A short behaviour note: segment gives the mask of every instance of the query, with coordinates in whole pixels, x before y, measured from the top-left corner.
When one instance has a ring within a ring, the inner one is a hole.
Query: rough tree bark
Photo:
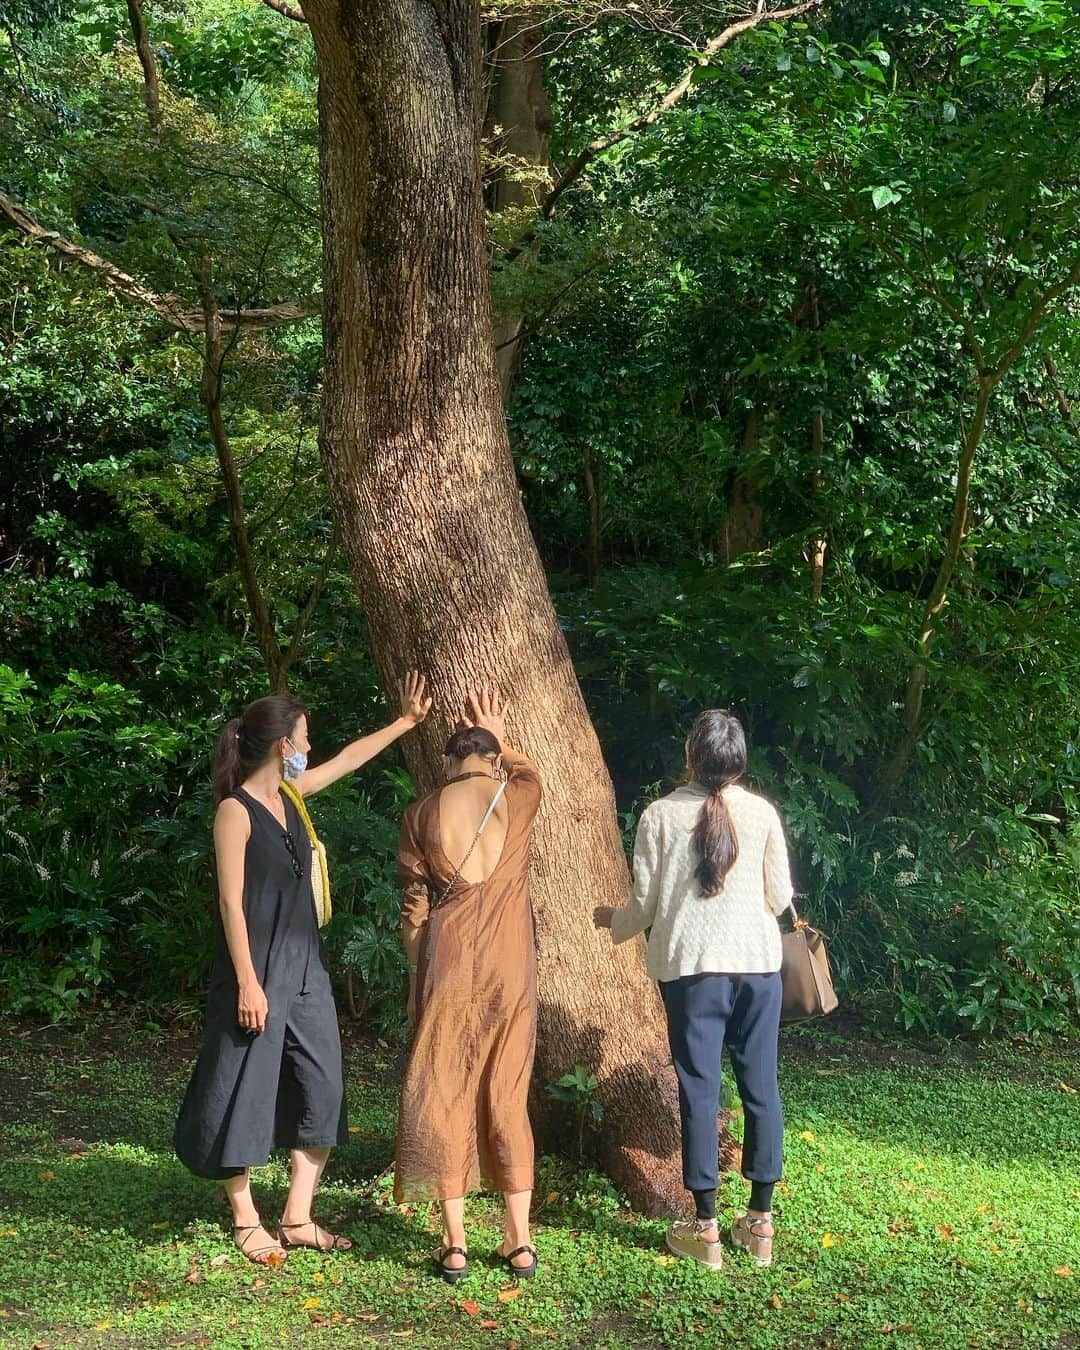
[[[622,902],[628,881],[611,783],[577,683],[520,501],[506,432],[492,343],[479,162],[480,23],[477,5],[464,0],[304,0],[319,63],[325,292],[325,373],[322,444],[328,480],[350,565],[369,621],[375,657],[387,689],[413,664],[428,672],[439,711],[405,743],[409,767],[421,791],[437,784],[441,744],[471,684],[495,681],[513,697],[512,736],[539,764],[547,790],[536,832],[534,887],[540,968],[539,1083],[549,1082],[580,1062],[597,1072],[607,1113],[605,1164],[641,1208],[653,1214],[685,1204],[680,1176],[677,1104],[658,995],[645,974],[640,943],[616,949],[591,927],[593,905]]]

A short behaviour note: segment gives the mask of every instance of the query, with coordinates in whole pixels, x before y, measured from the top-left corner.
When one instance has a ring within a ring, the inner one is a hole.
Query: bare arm
[[[417,671],[409,671],[401,688],[401,715],[385,727],[351,743],[331,759],[292,780],[292,785],[305,797],[325,788],[348,774],[356,771],[425,719],[433,702],[426,692],[426,678]]]
[[[219,893],[219,905],[226,942],[238,984],[238,1024],[246,1031],[261,1032],[265,1027],[269,1006],[253,965],[243,901],[245,852],[250,833],[250,821],[247,811],[240,802],[230,798],[220,802],[215,818],[214,837]]]

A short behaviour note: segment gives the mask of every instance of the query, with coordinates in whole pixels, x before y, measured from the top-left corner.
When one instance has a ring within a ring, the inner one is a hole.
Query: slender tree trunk
[[[760,548],[763,518],[762,506],[757,494],[757,482],[753,474],[747,471],[746,462],[758,447],[763,410],[753,406],[747,413],[741,445],[742,463],[733,476],[729,496],[728,513],[724,534],[724,562],[728,564],[744,553]]]
[[[1068,396],[1061,382],[1056,363],[1052,355],[1046,355],[1043,363],[1045,372],[1050,382],[1060,414],[1074,436],[1080,437],[1080,426],[1071,407]]]
[[[550,139],[552,116],[543,81],[542,46],[543,28],[539,14],[527,10],[491,26],[489,89],[483,134],[493,153],[513,158],[518,167],[500,170],[489,179],[486,191],[488,209],[496,213],[517,207],[538,208],[550,187]],[[504,404],[508,403],[521,364],[524,314],[514,307],[496,315],[493,330],[497,365]]]
[[[476,4],[462,0],[305,0],[319,62],[326,340],[322,446],[331,492],[385,687],[390,689],[409,665],[420,665],[431,678],[438,713],[403,743],[410,768],[421,791],[437,785],[441,746],[470,685],[495,681],[513,697],[512,739],[538,762],[547,788],[535,835],[534,886],[541,988],[537,1072],[543,1084],[582,1063],[598,1074],[606,1114],[607,1165],[639,1206],[652,1213],[682,1204],[676,1095],[658,995],[645,976],[640,942],[616,949],[591,927],[593,905],[622,902],[628,881],[612,788],[576,679],[520,500],[508,443],[492,344],[479,159],[480,20]]]
[[[815,464],[811,477],[811,500],[816,500],[822,490],[823,480],[820,464],[824,451],[824,434],[823,413],[820,408],[815,408],[811,415],[811,446]],[[827,550],[827,540],[824,534],[816,534],[811,541],[810,550],[811,578],[811,600],[816,604],[822,599],[824,573]]]
[[[586,555],[587,582],[590,587],[595,587],[599,583],[601,568],[602,536],[602,499],[598,471],[594,468],[591,449],[587,444],[583,451],[583,470],[589,519]]]
[[[907,681],[902,722],[903,735],[883,775],[881,800],[887,800],[905,772],[919,737],[921,715],[931,653],[938,628],[938,620],[943,609],[966,535],[973,464],[985,427],[986,417],[996,380],[991,372],[980,377],[974,413],[966,432],[958,467],[952,518],[945,551],[923,613],[916,649],[916,658]]]
[[[811,448],[814,467],[811,476],[811,501],[816,503],[819,499],[823,483],[822,463],[824,454],[824,420],[822,407],[818,404],[811,413]],[[810,547],[811,585],[811,599],[816,605],[822,598],[827,546],[827,539],[823,532],[812,537]],[[821,326],[818,290],[816,283],[816,275],[812,275],[808,298],[808,322],[813,331],[819,332]],[[824,377],[824,355],[820,339],[815,348],[819,377]]]
[[[127,0],[127,6],[134,42],[144,76],[144,93],[149,123],[156,136],[160,137],[162,129],[162,119],[160,105],[160,84],[156,65],[140,0]]]
[[[257,579],[248,537],[241,481],[222,412],[222,385],[225,351],[218,305],[212,287],[211,261],[203,258],[194,270],[203,308],[205,335],[200,396],[217,455],[228,506],[230,532],[255,634],[269,677],[271,692],[283,692],[284,678],[281,672],[281,651],[276,638],[268,607]]]

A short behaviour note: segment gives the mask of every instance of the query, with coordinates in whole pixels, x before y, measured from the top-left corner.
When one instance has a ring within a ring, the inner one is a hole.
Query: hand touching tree
[[[424,721],[428,715],[432,706],[432,697],[426,693],[426,676],[414,669],[408,672],[400,685],[401,715],[415,726]]]
[[[467,697],[467,709],[463,719],[466,726],[477,726],[489,731],[494,735],[501,745],[505,745],[506,735],[505,719],[509,708],[509,699],[503,700],[497,688],[491,687],[477,691],[469,690]]]

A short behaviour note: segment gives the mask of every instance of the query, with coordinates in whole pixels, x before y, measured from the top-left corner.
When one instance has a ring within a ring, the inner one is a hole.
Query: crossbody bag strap
[[[309,839],[313,846],[317,843],[317,836],[312,821],[300,794],[286,779],[281,782],[281,789],[293,804]]]
[[[506,788],[505,779],[500,785],[493,797],[480,823],[467,852],[448,883],[433,904],[431,908],[438,908],[447,898],[465,866],[469,860]]]

